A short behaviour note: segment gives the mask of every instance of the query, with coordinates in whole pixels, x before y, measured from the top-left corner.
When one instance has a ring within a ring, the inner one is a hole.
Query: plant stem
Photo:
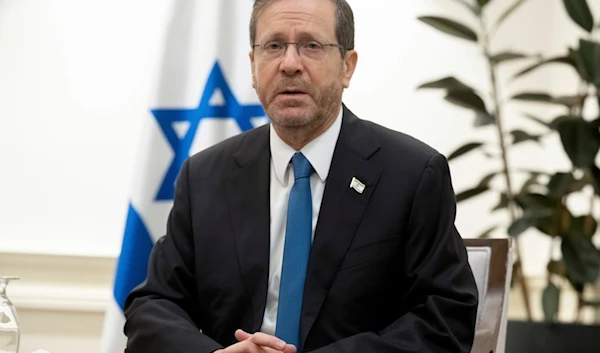
[[[565,199],[565,195],[563,190],[563,194],[560,196],[559,201],[555,207],[553,219],[551,232],[550,236],[551,236],[549,251],[549,261],[552,261],[554,249],[558,246],[556,239],[561,233],[562,228],[564,220],[563,218],[564,212],[567,209],[564,205]],[[553,320],[555,319],[559,322],[560,314],[560,301],[559,299],[558,307]],[[559,287],[564,290],[565,286],[565,282],[559,279],[557,287]],[[547,278],[549,284],[552,278],[552,272],[548,269],[547,274]],[[567,275],[561,271],[559,275],[562,279]]]
[[[594,218],[595,192],[592,192],[591,197],[590,195],[589,217],[584,220],[584,222],[583,229],[585,234],[591,234],[592,239],[593,238],[593,234],[592,234],[594,224],[593,223]]]
[[[597,101],[599,110],[599,114],[598,118],[600,119],[600,86],[598,87],[596,87],[596,89]]]
[[[506,185],[506,194],[508,201],[508,206],[511,223],[515,221],[517,217],[508,159],[507,150],[505,141],[499,94],[499,88],[496,71],[496,65],[491,59],[492,55],[490,50],[489,35],[487,32],[483,14],[479,17],[482,34],[482,44],[485,55],[488,61],[492,90],[492,97],[495,110],[495,114],[496,130],[498,135],[503,167],[503,172]],[[526,278],[522,270],[521,261],[521,253],[519,239],[514,237],[516,255],[519,260],[516,267],[518,272],[526,311],[528,320],[531,321],[532,318],[529,297],[529,291]]]
[[[583,119],[583,107],[585,103],[585,100],[588,94],[588,85],[586,81],[582,79],[581,78],[578,89],[578,95],[582,98],[577,104],[572,107],[571,112],[570,112],[572,116],[579,117]]]

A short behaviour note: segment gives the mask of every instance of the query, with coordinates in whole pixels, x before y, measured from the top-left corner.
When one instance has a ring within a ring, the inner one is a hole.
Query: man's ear
[[[348,88],[352,77],[357,65],[358,55],[355,50],[348,50],[344,58],[343,71],[343,75],[342,80],[344,88]]]

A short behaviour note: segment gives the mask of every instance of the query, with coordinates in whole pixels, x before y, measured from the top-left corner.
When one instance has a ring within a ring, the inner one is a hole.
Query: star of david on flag
[[[133,182],[120,255],[118,259],[114,282],[114,293],[106,312],[102,338],[102,353],[124,352],[126,342],[123,330],[125,321],[123,310],[126,298],[130,291],[145,279],[149,255],[155,241],[165,234],[167,217],[172,205],[176,180],[183,162],[190,156],[227,138],[251,129],[268,121],[251,85],[251,75],[249,58],[248,27],[253,1],[242,0],[192,1],[174,1],[169,15],[171,20],[166,31],[153,102],[144,118],[144,132],[139,155],[136,159],[136,176]]]
[[[185,159],[189,157],[189,152],[201,120],[206,118],[215,119],[227,119],[234,118],[241,131],[246,131],[253,128],[250,118],[264,116],[264,110],[260,104],[241,105],[236,99],[228,85],[220,65],[216,62],[211,71],[199,105],[192,109],[153,109],[152,112],[175,154],[173,161],[170,166],[156,196],[156,200],[172,200],[174,195],[174,186],[176,177]],[[180,137],[175,130],[175,123],[183,123],[190,126]],[[211,103],[211,99],[220,93],[224,100],[224,104],[218,104]]]

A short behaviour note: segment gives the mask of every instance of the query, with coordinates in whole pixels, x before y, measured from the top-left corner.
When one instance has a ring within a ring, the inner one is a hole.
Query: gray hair
[[[355,33],[353,12],[346,0],[329,0],[335,4],[336,8],[335,14],[336,24],[335,32],[338,44],[342,46],[340,50],[343,58],[347,50],[354,50],[354,37]],[[253,7],[250,23],[250,45],[254,47],[256,35],[257,21],[265,7],[272,3],[274,0],[256,0]]]

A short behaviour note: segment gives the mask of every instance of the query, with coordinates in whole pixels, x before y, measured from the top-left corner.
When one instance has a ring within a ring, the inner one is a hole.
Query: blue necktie
[[[279,296],[276,330],[275,335],[289,344],[293,344],[297,348],[297,352],[301,353],[299,345],[300,335],[299,329],[304,286],[310,250],[312,230],[312,201],[310,185],[310,176],[313,170],[311,164],[302,153],[296,153],[292,158],[295,181],[289,196],[285,240]]]

